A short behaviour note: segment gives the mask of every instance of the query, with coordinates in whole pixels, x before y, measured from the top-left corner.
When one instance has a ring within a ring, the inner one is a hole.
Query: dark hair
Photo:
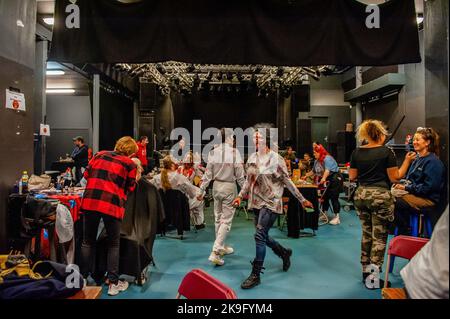
[[[141,142],[145,140],[146,139],[148,139],[148,136],[141,136],[139,140]]]
[[[75,140],[78,141],[84,144],[84,139],[80,137]]]
[[[222,144],[223,143],[225,143],[227,139],[231,136],[232,136],[233,132],[232,129],[226,128],[221,128],[218,134],[220,134]]]
[[[266,147],[271,148],[270,141],[271,143],[271,130],[272,126],[273,125],[269,124],[261,123],[263,124],[258,124],[254,126],[254,133],[258,133],[261,134],[263,139],[264,139]]]
[[[433,128],[425,128],[419,127],[416,132],[416,134],[420,134],[424,140],[431,142],[428,146],[428,151],[432,153],[434,153],[439,156],[439,136]]]

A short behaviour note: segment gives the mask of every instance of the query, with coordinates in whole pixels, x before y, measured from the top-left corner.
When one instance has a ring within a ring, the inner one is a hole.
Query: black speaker
[[[341,164],[349,162],[352,152],[355,150],[356,146],[356,141],[355,132],[339,131],[337,133],[337,156],[336,158],[337,162]]]
[[[311,131],[312,123],[310,119],[298,119],[297,122],[297,157],[298,157],[302,158],[304,153],[309,152],[307,153],[311,153],[312,147],[312,142]]]
[[[153,109],[157,107],[159,94],[158,89],[156,85],[151,83],[141,83],[140,86],[140,101],[139,108],[142,110]]]
[[[296,116],[293,118],[297,118],[299,112],[310,112],[311,107],[310,94],[310,86],[308,85],[299,85],[301,86],[297,86],[293,87],[292,99],[292,108],[293,114]]]

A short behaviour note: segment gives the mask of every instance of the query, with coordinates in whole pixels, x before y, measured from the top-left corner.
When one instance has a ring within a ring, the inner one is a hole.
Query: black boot
[[[272,248],[275,254],[280,257],[283,261],[283,271],[288,271],[291,265],[290,258],[292,254],[292,250],[288,248],[285,248],[279,244],[278,244]]]
[[[244,289],[250,289],[260,284],[260,273],[262,273],[262,270],[266,268],[263,267],[263,261],[259,261],[253,260],[255,261],[251,262],[252,266],[253,266],[252,271],[249,277],[241,284],[241,288]]]

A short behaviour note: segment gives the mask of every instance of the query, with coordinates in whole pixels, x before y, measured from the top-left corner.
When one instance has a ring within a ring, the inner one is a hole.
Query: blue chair
[[[431,220],[428,214],[421,212],[416,213],[411,213],[410,218],[411,237],[419,237],[419,235],[423,235],[421,237],[431,238],[433,228]],[[389,266],[389,273],[392,273],[394,265],[395,256],[391,256],[391,262]],[[398,227],[395,228],[394,237],[398,236]]]

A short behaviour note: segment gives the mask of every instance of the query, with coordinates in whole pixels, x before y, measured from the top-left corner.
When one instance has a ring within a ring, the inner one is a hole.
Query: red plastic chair
[[[182,296],[188,299],[237,299],[235,292],[230,288],[215,278],[208,274],[204,271],[200,269],[194,269],[185,276],[180,285],[178,290],[177,299],[181,299]]]
[[[389,272],[392,257],[399,257],[410,260],[414,257],[417,252],[421,250],[424,245],[430,240],[430,239],[407,236],[400,235],[400,236],[395,237],[390,241],[388,251],[388,258],[385,273],[385,288],[387,288]]]

